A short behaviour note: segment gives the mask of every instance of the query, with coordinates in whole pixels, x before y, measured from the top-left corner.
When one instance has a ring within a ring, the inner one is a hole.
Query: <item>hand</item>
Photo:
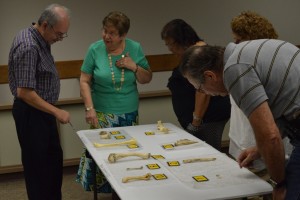
[[[86,122],[96,128],[99,127],[98,119],[96,115],[96,111],[94,109],[90,109],[92,110],[86,111]]]
[[[260,156],[260,155],[256,146],[252,147],[250,147],[241,152],[241,153],[238,158],[237,160],[239,164],[240,167],[243,168],[241,167],[246,167],[246,168],[250,167],[253,161],[261,157]]]
[[[136,67],[136,64],[129,55],[129,52],[127,52],[125,56],[120,59],[121,60],[116,61],[116,66],[120,68],[124,68],[128,69],[132,71],[135,71]]]
[[[273,199],[274,200],[284,200],[286,195],[286,188],[284,187],[280,187],[282,188],[279,188],[275,189],[275,187],[272,193]]]
[[[201,126],[202,122],[201,118],[200,120],[193,119],[192,123],[191,124],[196,127],[197,127]]]
[[[61,109],[58,109],[58,112],[56,113],[56,117],[59,122],[63,124],[69,123],[70,121],[70,116],[69,112],[66,111]]]
[[[195,126],[191,123],[189,123],[186,129],[187,131],[188,132],[193,135],[197,135],[195,134],[199,133],[200,129],[200,126]]]

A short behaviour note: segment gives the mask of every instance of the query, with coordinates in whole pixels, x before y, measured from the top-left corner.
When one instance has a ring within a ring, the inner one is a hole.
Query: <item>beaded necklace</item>
[[[111,74],[113,85],[115,90],[119,91],[121,90],[125,79],[124,76],[124,68],[122,68],[120,81],[120,85],[118,88],[116,85],[115,79],[115,75],[113,67],[111,54],[108,54],[108,57],[110,66]],[[125,55],[122,55],[122,59],[124,56]]]

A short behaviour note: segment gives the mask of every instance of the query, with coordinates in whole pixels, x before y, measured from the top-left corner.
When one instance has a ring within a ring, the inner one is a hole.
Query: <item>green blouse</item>
[[[115,66],[115,62],[128,53],[132,60],[137,63],[137,65],[145,69],[150,68],[142,49],[140,43],[134,41],[126,38],[125,43],[125,48],[121,55],[112,55],[112,66],[115,76],[115,85],[113,84],[112,77],[108,55],[104,41],[100,40],[90,45],[81,68],[82,72],[92,75],[92,81],[91,88],[92,98],[95,110],[99,112],[118,114],[128,113],[138,110],[139,99],[135,75],[133,71],[125,69],[123,85],[120,90],[115,89],[120,87],[121,81],[121,69]]]

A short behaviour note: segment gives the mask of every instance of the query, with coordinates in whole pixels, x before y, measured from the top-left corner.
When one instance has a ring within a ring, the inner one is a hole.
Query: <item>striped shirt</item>
[[[300,109],[300,97],[299,93],[300,87],[300,50],[295,46],[287,42],[278,40],[270,40],[262,39],[243,42],[239,44],[230,43],[226,48],[224,58],[224,84],[236,103],[248,117],[254,109],[262,103],[267,101],[275,119],[284,116],[288,119],[291,119],[291,116],[295,111]]]
[[[60,88],[60,82],[59,78],[51,52],[50,45],[46,42],[38,31],[32,26],[19,32],[14,39],[11,49],[10,49],[8,65],[9,67],[9,85],[13,96],[17,97],[17,88],[30,88],[34,90],[40,97],[49,103],[55,103],[58,99]]]

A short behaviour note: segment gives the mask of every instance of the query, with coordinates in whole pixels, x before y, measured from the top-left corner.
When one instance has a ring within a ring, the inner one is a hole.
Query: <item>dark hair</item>
[[[60,19],[60,14],[59,16],[55,10],[55,8],[59,7],[60,8],[64,9],[68,16],[70,17],[70,13],[69,9],[65,7],[58,4],[52,4],[47,7],[46,8],[42,13],[38,20],[38,25],[43,25],[41,24],[45,21],[49,24],[47,25],[54,26]]]
[[[195,30],[187,23],[184,20],[180,19],[174,19],[167,23],[163,28],[161,32],[161,37],[163,40],[169,38],[173,39],[176,44],[187,48],[195,44],[196,42],[203,41],[197,34]]]
[[[188,75],[195,80],[199,80],[200,84],[204,82],[204,78],[203,75],[204,71],[209,70],[216,72],[222,72],[223,68],[223,58],[224,50],[226,50],[222,47],[205,45],[207,46],[193,46],[187,49],[183,55],[182,60],[179,67],[180,72],[184,75]]]
[[[115,27],[118,31],[120,36],[125,35],[123,34],[128,33],[130,26],[130,19],[123,13],[118,11],[114,11],[112,12],[111,12],[104,18],[102,22],[103,26],[111,26],[111,25]]]

